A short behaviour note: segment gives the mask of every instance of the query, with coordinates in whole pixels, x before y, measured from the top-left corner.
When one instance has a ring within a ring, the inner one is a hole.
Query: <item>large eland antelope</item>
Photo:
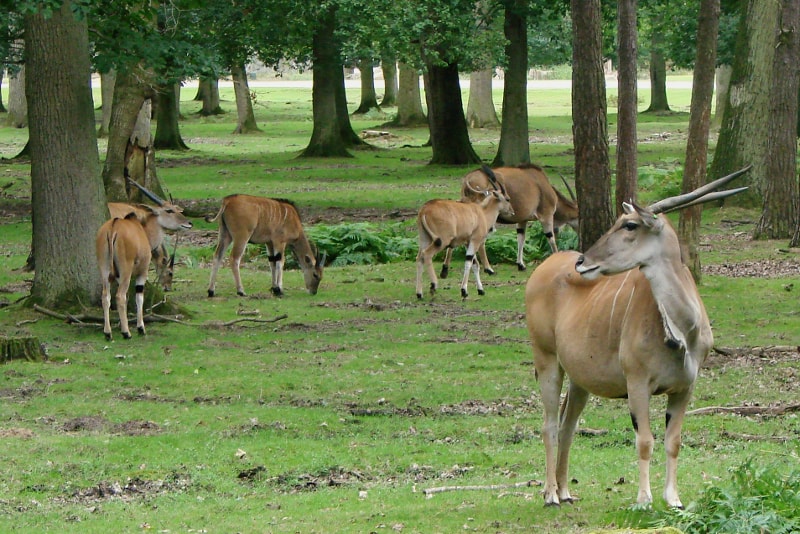
[[[461,285],[462,298],[468,296],[467,288],[470,268],[474,274],[479,295],[484,295],[484,290],[480,278],[480,270],[475,260],[475,253],[483,244],[489,232],[492,231],[499,214],[514,215],[507,195],[499,189],[492,188],[474,192],[484,197],[479,203],[437,199],[426,202],[419,211],[417,219],[419,250],[417,257],[416,293],[418,298],[422,299],[422,280],[423,270],[427,270],[431,282],[430,289],[431,296],[435,293],[438,283],[432,263],[433,257],[443,249],[451,249],[456,246],[467,245],[466,262]]]
[[[652,395],[668,395],[665,432],[666,466],[664,497],[669,506],[682,507],[677,488],[677,459],[681,443],[681,427],[698,372],[713,343],[711,326],[691,273],[685,265],[677,234],[663,213],[738,193],[744,189],[712,192],[749,169],[749,167],[686,194],[657,202],[647,208],[624,203],[625,214],[583,255],[571,251],[553,254],[532,273],[526,286],[526,317],[544,409],[543,437],[546,459],[545,505],[555,505],[573,500],[568,488],[569,452],[579,417],[591,393],[605,398],[627,398],[635,435],[639,462],[638,504],[651,503],[649,465],[654,443],[649,414],[649,402]],[[565,373],[570,381],[564,403],[558,407]]]
[[[557,251],[556,237],[560,228],[566,225],[578,230],[578,208],[573,199],[569,199],[552,186],[542,168],[532,164],[515,167],[500,167],[492,169],[485,165],[479,169],[466,174],[462,180],[462,201],[480,201],[482,197],[473,191],[494,187],[502,189],[510,198],[514,215],[500,214],[497,222],[503,224],[517,224],[517,266],[520,271],[525,270],[524,249],[526,228],[529,221],[539,220],[553,253]],[[488,259],[484,244],[478,251],[478,256],[485,271],[490,274],[495,273]],[[445,278],[449,271],[451,251],[447,251],[440,275]]]
[[[224,257],[227,248],[233,243],[231,254],[231,266],[238,296],[245,296],[240,276],[240,262],[248,243],[267,245],[272,276],[272,293],[277,296],[282,296],[284,253],[287,245],[291,247],[304,274],[305,286],[310,294],[316,294],[323,275],[325,256],[319,257],[306,237],[300,217],[293,203],[284,199],[274,199],[238,194],[225,197],[219,211],[214,218],[206,217],[207,222],[219,221],[219,240],[215,251],[208,291],[208,296],[213,297],[215,293],[215,279]]]
[[[128,325],[127,310],[127,294],[131,279],[135,280],[136,323],[138,332],[144,336],[145,332],[143,316],[143,306],[144,290],[151,258],[151,249],[144,229],[134,213],[130,213],[124,218],[113,218],[102,224],[96,236],[96,253],[102,284],[102,303],[104,318],[104,333],[107,340],[112,340],[112,334],[110,322],[111,283],[117,281],[116,303],[122,336],[128,340],[131,336]]]

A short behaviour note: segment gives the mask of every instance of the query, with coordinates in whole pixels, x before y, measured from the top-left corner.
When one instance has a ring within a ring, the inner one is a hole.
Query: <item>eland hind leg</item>
[[[545,463],[546,473],[544,489],[544,498],[546,506],[560,505],[556,475],[556,457],[558,449],[559,423],[559,405],[564,373],[557,360],[555,354],[539,349],[534,340],[534,356],[536,375],[539,385],[544,412],[542,435],[545,451]]]
[[[223,265],[225,253],[230,244],[232,239],[230,234],[223,222],[220,227],[219,234],[218,243],[214,253],[208,290],[208,297],[213,297],[215,294],[215,286],[216,278],[219,268]]]
[[[571,496],[569,489],[569,455],[574,436],[577,429],[579,417],[586,405],[589,395],[586,390],[570,382],[566,396],[562,404],[559,418],[558,449],[556,471],[556,480],[558,488],[558,498],[560,502],[572,502],[577,500]]]

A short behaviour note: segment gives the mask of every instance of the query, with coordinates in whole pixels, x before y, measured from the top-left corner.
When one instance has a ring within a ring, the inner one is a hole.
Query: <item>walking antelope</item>
[[[651,503],[649,464],[654,444],[649,414],[649,402],[652,395],[668,395],[665,432],[666,466],[664,497],[669,506],[682,507],[677,488],[677,459],[681,443],[681,427],[698,371],[713,344],[710,323],[693,279],[683,260],[678,236],[663,213],[738,193],[746,188],[717,192],[712,192],[747,171],[749,167],[686,194],[659,201],[647,208],[625,203],[625,213],[586,253],[560,252],[550,256],[530,275],[525,296],[527,322],[544,409],[543,439],[546,459],[545,505],[555,505],[573,500],[568,488],[569,452],[579,416],[591,394],[609,398],[627,398],[636,440],[639,469],[638,504]],[[568,391],[559,412],[559,400],[565,373],[569,378]]]
[[[215,293],[215,279],[228,246],[233,243],[231,254],[231,266],[238,296],[245,296],[240,276],[240,262],[248,243],[267,245],[272,276],[272,293],[277,296],[283,296],[282,283],[285,249],[287,245],[291,247],[304,274],[305,285],[309,293],[313,295],[317,292],[323,273],[325,257],[318,257],[306,236],[298,213],[293,203],[283,199],[274,199],[239,194],[225,197],[219,211],[214,218],[206,217],[207,222],[219,221],[219,240],[215,251],[208,291],[208,296],[213,297]]]
[[[431,296],[435,293],[438,283],[432,263],[433,258],[440,250],[466,244],[466,262],[461,285],[462,297],[466,297],[470,268],[474,274],[479,295],[484,295],[484,290],[480,278],[480,270],[475,259],[475,253],[482,246],[488,234],[492,230],[499,215],[513,216],[511,204],[507,195],[499,189],[486,189],[482,191],[474,190],[474,194],[480,194],[484,198],[478,203],[437,199],[426,202],[419,211],[417,219],[419,250],[417,257],[416,293],[418,298],[422,298],[422,272],[426,268],[431,281],[430,290]]]
[[[492,187],[500,187],[510,197],[514,215],[500,214],[497,222],[504,224],[517,224],[517,265],[520,272],[526,269],[523,254],[526,228],[529,221],[537,220],[541,222],[543,230],[553,252],[557,251],[556,237],[559,229],[565,225],[569,225],[578,231],[578,208],[574,200],[568,199],[551,185],[542,168],[532,164],[516,167],[501,167],[492,169],[485,165],[479,169],[466,174],[462,180],[462,201],[480,201],[481,197],[474,194],[475,189],[484,189]],[[486,253],[485,246],[480,247],[478,254],[485,271],[490,274],[494,274]],[[449,271],[451,251],[447,251],[440,275],[445,278]]]

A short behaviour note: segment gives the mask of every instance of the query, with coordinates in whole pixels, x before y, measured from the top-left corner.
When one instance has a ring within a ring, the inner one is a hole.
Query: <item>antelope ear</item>
[[[626,214],[631,214],[635,212],[636,211],[635,207],[632,204],[625,202],[622,203],[623,210],[624,210]]]

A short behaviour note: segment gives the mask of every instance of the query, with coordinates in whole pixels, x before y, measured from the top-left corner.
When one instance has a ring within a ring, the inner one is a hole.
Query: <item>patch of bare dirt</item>
[[[708,265],[704,265],[702,269],[704,274],[720,275],[730,277],[750,277],[761,278],[796,277],[800,276],[800,260],[794,258],[778,259],[769,259],[737,262]]]

